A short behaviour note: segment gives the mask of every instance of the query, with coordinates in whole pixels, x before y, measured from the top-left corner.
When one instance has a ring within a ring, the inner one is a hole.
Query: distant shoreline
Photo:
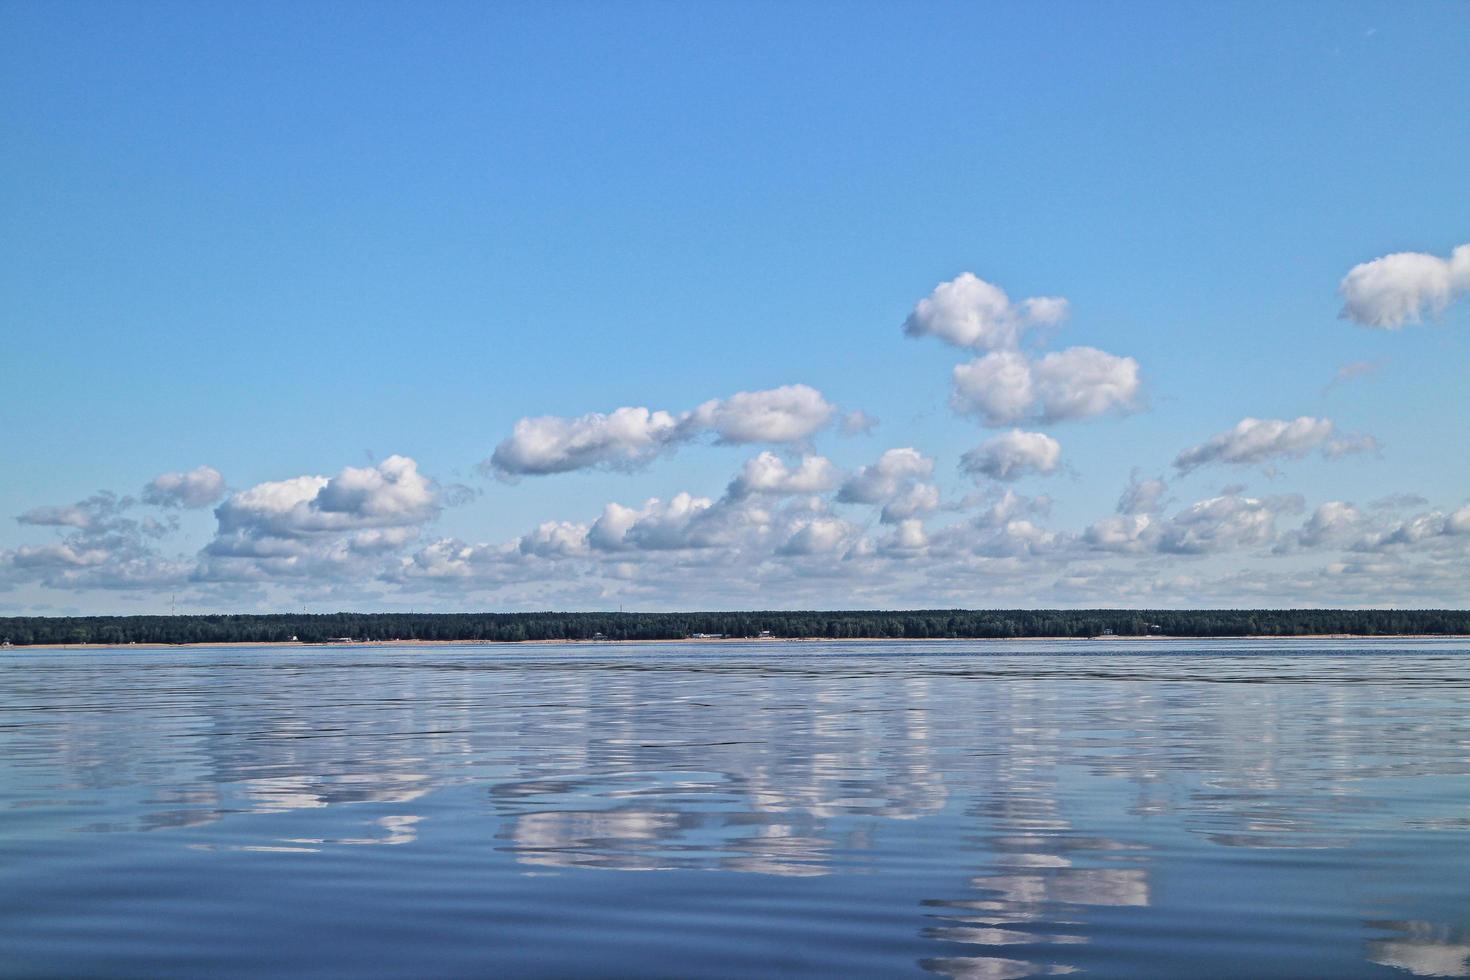
[[[1470,634],[1437,634],[1343,634],[1171,635],[980,637],[707,637],[676,639],[545,639],[510,641],[504,640],[418,640],[410,639],[308,642],[298,641],[245,641],[166,643],[155,642],[46,644],[14,644],[0,649],[10,651],[134,649],[143,650],[239,648],[260,647],[314,649],[493,646],[502,647],[551,646],[612,646],[690,644],[712,645],[746,643],[767,644],[810,643],[822,644],[851,642],[893,644],[936,643],[1031,643],[1036,642],[1103,643],[1214,640],[1251,641],[1293,640],[1468,640]]]

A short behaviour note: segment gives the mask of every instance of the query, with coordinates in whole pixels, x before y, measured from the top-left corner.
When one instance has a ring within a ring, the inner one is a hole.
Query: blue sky
[[[1456,95],[1470,89],[1470,6],[1449,3],[1289,4],[6,5],[0,12],[0,360],[7,369],[0,424],[8,475],[0,484],[0,612],[262,609],[1091,605],[1454,605],[1470,601],[1470,460],[1465,456],[1470,303],[1454,249],[1470,240],[1470,134]],[[954,390],[953,370],[999,352],[1050,384],[1054,399],[990,419]],[[950,314],[1015,328],[1004,343],[949,343],[939,320],[904,335],[919,302],[967,273],[980,283]],[[526,418],[564,419],[557,439],[602,438],[591,455],[537,442],[545,473],[482,466]],[[758,454],[826,460],[825,477],[732,498],[725,487]],[[569,421],[626,407],[668,412],[672,428],[650,445]],[[1166,484],[1146,511],[1115,513],[1130,476]],[[1065,297],[1067,316],[1027,320],[1026,297]],[[1056,440],[992,445],[1013,429]],[[637,515],[594,526],[613,502]],[[974,306],[998,287],[1013,307]],[[976,468],[1008,451],[1018,469]],[[192,483],[150,481],[207,466]],[[1045,361],[1079,347],[1105,358]],[[1214,445],[1193,468],[1175,458]],[[117,498],[67,512],[101,490]]]

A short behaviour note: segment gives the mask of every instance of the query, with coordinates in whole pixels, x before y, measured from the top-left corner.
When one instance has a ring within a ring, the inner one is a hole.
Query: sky
[[[404,610],[1050,607],[1470,606],[1470,130],[1470,3],[112,4],[11,2],[0,10],[0,614]]]

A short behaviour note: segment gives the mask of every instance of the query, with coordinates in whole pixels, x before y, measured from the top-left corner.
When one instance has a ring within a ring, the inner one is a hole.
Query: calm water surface
[[[1470,976],[1470,645],[1456,641],[1110,642],[1080,643],[741,644],[4,652],[0,668],[0,974],[8,976],[485,976],[931,975],[993,979],[1035,976]]]

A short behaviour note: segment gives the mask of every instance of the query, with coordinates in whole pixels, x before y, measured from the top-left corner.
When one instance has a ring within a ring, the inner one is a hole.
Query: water
[[[1240,977],[1470,976],[1470,643],[1421,641],[704,644],[382,648],[6,651],[0,662],[0,971],[5,976],[355,976],[950,976]]]

